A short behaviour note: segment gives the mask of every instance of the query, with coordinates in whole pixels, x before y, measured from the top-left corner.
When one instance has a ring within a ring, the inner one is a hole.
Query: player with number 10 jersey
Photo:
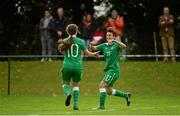
[[[67,97],[65,103],[66,107],[70,105],[71,96],[70,83],[72,81],[73,89],[73,93],[74,106],[74,110],[78,110],[79,109],[78,107],[79,89],[79,82],[82,78],[83,67],[82,62],[81,52],[83,51],[86,55],[91,56],[98,56],[98,53],[100,52],[95,52],[93,53],[89,51],[85,45],[84,41],[76,36],[78,32],[78,26],[74,24],[70,24],[66,27],[66,31],[69,36],[62,41],[62,45],[61,43],[58,47],[59,51],[64,54],[64,58],[63,65],[61,73],[61,75],[63,83],[63,90]]]
[[[63,68],[78,69],[83,69],[82,61],[81,52],[82,51],[84,51],[85,52],[87,48],[86,47],[85,42],[81,39],[75,36],[73,36],[73,43],[65,53],[64,52],[64,57]],[[64,41],[65,41],[68,39],[66,38]]]

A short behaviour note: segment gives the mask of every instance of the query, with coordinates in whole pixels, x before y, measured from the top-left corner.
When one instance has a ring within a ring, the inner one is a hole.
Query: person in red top
[[[93,34],[93,20],[91,14],[85,14],[83,17],[83,19],[80,25],[79,26],[80,33],[80,37],[84,38],[84,39],[86,46],[89,46],[89,43],[92,38]]]
[[[115,30],[117,34],[117,35],[116,39],[119,40],[121,40],[122,34],[123,36],[123,31],[124,23],[123,18],[119,16],[118,12],[116,10],[112,10],[111,15],[112,16],[108,18],[108,20],[105,25],[106,28],[111,27],[113,27]]]

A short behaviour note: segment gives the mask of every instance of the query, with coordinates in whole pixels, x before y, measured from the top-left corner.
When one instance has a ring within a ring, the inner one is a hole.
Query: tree
[[[164,6],[169,6],[172,14],[175,16],[175,20],[176,38],[180,38],[179,29],[180,31],[180,10],[178,6],[180,6],[180,2],[177,0],[157,0],[159,1],[151,0],[0,0],[0,19],[2,23],[3,27],[3,36],[1,36],[0,43],[1,48],[0,50],[0,54],[40,54],[40,44],[38,28],[39,21],[45,8],[49,8],[53,11],[53,15],[57,14],[56,13],[56,8],[61,6],[65,8],[65,13],[68,17],[72,17],[73,23],[79,24],[81,20],[82,15],[86,12],[90,12],[91,14],[96,13],[98,9],[93,9],[93,7],[97,7],[103,4],[106,8],[106,13],[105,11],[104,16],[106,16],[110,13],[109,9],[113,9],[113,8],[117,9],[120,14],[124,18],[125,22],[125,32],[128,37],[131,44],[138,46],[138,50],[136,49],[133,53],[138,53],[147,54],[154,53],[153,48],[153,44],[152,33],[155,32],[157,33],[157,38],[159,33],[158,20],[159,16],[162,14],[162,10]],[[176,53],[180,53],[180,40],[176,39],[176,46],[178,51]],[[158,40],[158,45],[161,46],[160,38]]]

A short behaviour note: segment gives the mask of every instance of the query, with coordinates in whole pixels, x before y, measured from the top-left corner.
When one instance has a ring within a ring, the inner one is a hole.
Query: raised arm
[[[119,41],[115,40],[113,40],[117,43],[118,43],[121,48],[126,48],[127,46],[123,43]]]

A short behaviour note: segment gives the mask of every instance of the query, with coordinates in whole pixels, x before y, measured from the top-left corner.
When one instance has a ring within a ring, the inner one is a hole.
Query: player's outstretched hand
[[[100,51],[96,51],[98,52],[93,52],[93,56],[98,57],[99,57],[99,55]]]

